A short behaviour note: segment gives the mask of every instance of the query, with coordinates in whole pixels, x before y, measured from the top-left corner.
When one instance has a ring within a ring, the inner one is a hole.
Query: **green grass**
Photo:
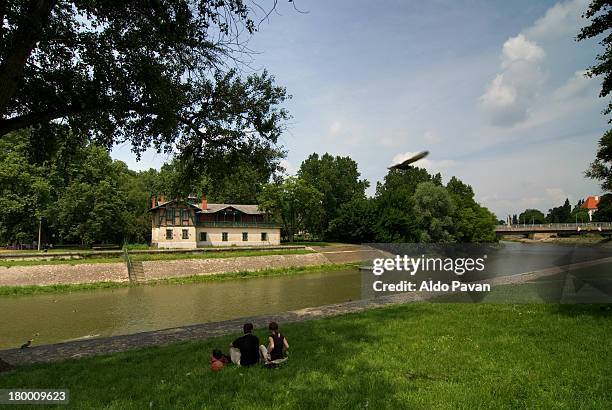
[[[70,265],[85,264],[108,263],[122,263],[125,261],[120,257],[89,257],[85,256],[78,259],[71,259],[53,258],[46,260],[34,260],[30,259],[18,260],[0,260],[0,267],[8,268],[22,266],[54,265]]]
[[[121,288],[133,286],[150,286],[168,284],[185,284],[239,279],[244,278],[284,276],[311,273],[341,270],[355,268],[359,265],[351,263],[345,264],[333,264],[306,266],[272,269],[266,269],[254,271],[247,271],[233,272],[210,275],[199,275],[161,279],[139,284],[132,284],[128,282],[99,282],[83,284],[72,284],[50,285],[36,286],[38,285],[22,286],[0,286],[0,296],[20,296],[50,293],[65,293],[81,291],[88,291],[100,289]]]
[[[196,253],[192,254],[191,253],[169,254],[164,253],[156,254],[132,254],[131,259],[135,261],[168,260],[201,259],[221,258],[244,257],[280,255],[294,255],[315,253],[314,251],[303,249],[281,249],[279,250],[255,250],[221,251]]]
[[[304,241],[297,241],[293,242],[283,242],[282,245],[290,245],[309,246],[327,246],[336,245],[337,243],[330,242]]]
[[[281,255],[306,254],[314,253],[314,251],[303,249],[287,249],[267,250],[247,250],[225,251],[208,251],[197,253],[165,253],[143,254],[132,254],[131,258],[135,261],[170,260],[203,259],[218,258],[247,257],[258,256]],[[8,268],[18,266],[55,265],[69,265],[97,263],[124,263],[123,257],[103,257],[95,256],[84,253],[82,258],[69,259],[53,258],[46,260],[32,260],[28,259],[20,260],[0,260],[0,267]]]
[[[226,351],[229,343],[236,335],[75,361],[30,366],[0,377],[2,388],[69,388],[72,408],[138,409],[203,408],[305,408],[377,409],[421,408],[611,408],[612,402],[612,313],[591,305],[422,304],[389,307],[332,318],[295,324],[280,324],[291,346],[289,362],[279,369],[229,367],[218,373],[209,371],[208,356],[213,348],[218,347]],[[266,333],[258,328],[255,333],[262,339]]]

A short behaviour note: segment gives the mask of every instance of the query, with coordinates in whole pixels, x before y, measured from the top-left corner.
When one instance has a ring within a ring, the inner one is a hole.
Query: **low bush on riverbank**
[[[184,284],[217,281],[259,277],[265,277],[282,276],[342,270],[347,269],[357,269],[358,264],[350,263],[344,264],[331,264],[293,267],[252,271],[231,272],[218,274],[203,275],[169,278],[156,280],[137,284],[133,284],[129,282],[100,282],[80,284],[64,284],[39,286],[35,285],[29,286],[0,286],[0,296],[20,296],[49,293],[62,293],[103,289],[122,288],[132,286],[143,286],[173,284]]]
[[[126,409],[133,408],[420,408],[505,408],[512,407],[609,408],[612,404],[612,345],[608,342],[612,336],[612,317],[610,311],[590,305],[409,304],[303,323],[281,325],[291,345],[290,361],[283,367],[275,370],[229,367],[218,373],[210,372],[207,358],[214,347],[225,349],[235,335],[199,342],[186,343],[64,363],[31,366],[0,377],[2,388],[69,388],[72,406],[82,408]],[[261,340],[266,334],[263,329],[255,329]]]

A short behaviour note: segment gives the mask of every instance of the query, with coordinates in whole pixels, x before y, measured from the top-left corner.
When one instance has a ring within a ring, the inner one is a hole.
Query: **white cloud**
[[[503,108],[512,106],[516,102],[517,96],[516,88],[504,82],[504,74],[498,74],[490,84],[485,93],[480,98],[481,102],[486,106]]]
[[[546,54],[538,44],[526,38],[522,33],[508,39],[502,47],[501,64],[502,72],[496,75],[494,79],[488,86],[480,98],[481,105],[490,123],[497,126],[506,127],[513,126],[525,120],[545,78],[541,66]]]
[[[423,168],[431,173],[435,173],[440,172],[445,176],[450,177],[450,175],[447,175],[449,170],[457,165],[455,161],[447,159],[437,160],[433,160],[428,158],[424,158],[413,164],[413,166]],[[394,156],[391,165],[397,164],[402,162],[416,155],[418,152],[404,152],[406,153],[401,153]]]
[[[570,99],[582,96],[590,89],[594,86],[593,81],[595,79],[586,76],[586,70],[578,70],[566,83],[554,91],[553,98],[558,101],[570,100]]]
[[[509,38],[503,45],[502,56],[502,66],[507,67],[517,61],[525,61],[531,63],[537,63],[544,59],[545,53],[543,49],[533,41],[529,41],[523,34],[519,34],[518,36]]]
[[[585,21],[581,16],[587,8],[590,0],[574,0],[562,3],[558,3],[548,9],[544,16],[537,20],[534,25],[525,31],[528,37],[547,40],[559,38],[572,37],[576,35],[580,28],[584,25]]]
[[[554,187],[556,188],[551,188],[549,187],[544,190],[548,199],[554,203],[559,204],[559,205],[563,204],[566,198],[571,198],[571,195],[566,194],[562,188]]]

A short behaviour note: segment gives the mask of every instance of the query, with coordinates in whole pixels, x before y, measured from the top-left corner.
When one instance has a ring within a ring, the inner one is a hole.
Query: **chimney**
[[[595,200],[598,201],[599,201],[599,196],[595,196]]]
[[[160,195],[159,200],[160,204],[161,203],[165,202],[165,197],[164,195]]]
[[[154,194],[154,196],[152,196],[151,201],[151,208],[155,208],[157,205],[157,198]]]
[[[205,195],[202,195],[201,202],[201,206],[199,207],[203,210],[206,210],[208,208],[207,205],[207,199]]]

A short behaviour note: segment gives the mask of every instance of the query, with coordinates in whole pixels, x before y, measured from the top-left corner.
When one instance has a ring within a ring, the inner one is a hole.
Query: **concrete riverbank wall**
[[[198,275],[210,275],[223,273],[292,267],[322,265],[331,263],[328,258],[319,253],[303,254],[273,255],[227,258],[191,259],[155,261],[142,261],[145,281],[150,280]],[[125,263],[83,263],[74,265],[66,264],[0,267],[0,286],[47,285],[70,284],[82,284],[98,282],[129,282],[128,270]]]

